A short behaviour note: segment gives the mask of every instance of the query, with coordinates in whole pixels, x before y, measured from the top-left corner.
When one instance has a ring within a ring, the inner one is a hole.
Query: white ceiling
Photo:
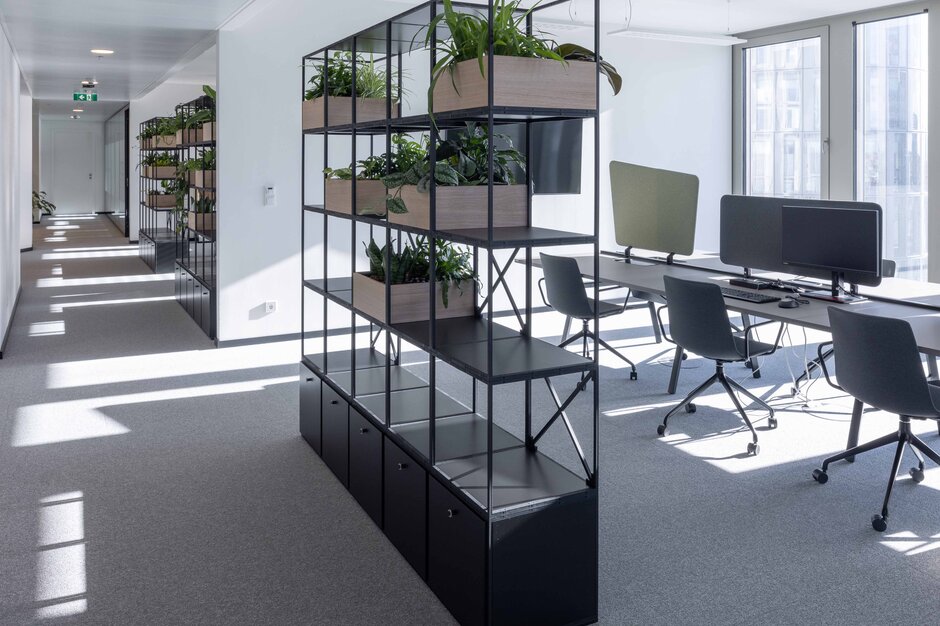
[[[100,83],[97,90],[101,101],[125,102],[142,94],[197,57],[214,43],[215,31],[230,17],[246,4],[246,0],[0,0],[0,19],[17,55],[34,97],[43,101],[69,99],[73,91],[80,90],[80,80],[94,76]],[[114,49],[116,54],[100,59],[90,53],[91,48]]]

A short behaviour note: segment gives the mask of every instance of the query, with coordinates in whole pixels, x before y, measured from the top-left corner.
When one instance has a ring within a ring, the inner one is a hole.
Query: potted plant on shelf
[[[486,228],[488,219],[488,200],[487,133],[484,126],[468,122],[464,130],[439,143],[434,178],[436,185],[436,229],[443,230]],[[391,192],[387,201],[390,222],[425,229],[430,228],[430,194],[431,168],[429,156],[425,150],[425,155],[407,170],[387,175],[383,180]],[[494,227],[526,226],[527,222],[527,188],[525,184],[516,184],[514,168],[525,169],[525,157],[515,149],[509,137],[498,133],[493,136],[502,146],[495,148],[493,185]]]
[[[593,110],[597,107],[595,84],[595,52],[574,44],[559,44],[536,33],[528,34],[525,29],[526,19],[535,7],[520,11],[521,0],[495,0],[493,10],[494,73],[493,80],[493,106],[504,107]],[[432,71],[432,78],[428,94],[430,111],[442,112],[488,106],[487,55],[489,47],[488,17],[476,11],[465,13],[454,11],[451,0],[444,0],[444,11],[428,24],[425,46],[432,44],[432,35],[441,22],[448,27],[449,38],[437,42],[438,60]],[[611,64],[601,61],[599,70],[607,77],[616,95],[622,86],[622,79]]]
[[[179,120],[173,116],[166,118],[160,118],[150,127],[152,130],[151,141],[148,147],[152,149],[171,149],[176,147],[176,134],[179,127]]]
[[[189,228],[202,233],[214,232],[216,227],[216,223],[215,200],[207,197],[200,197],[193,202],[187,217],[187,224]]]
[[[386,300],[386,275],[391,283],[391,319],[388,323],[401,323],[428,320],[430,316],[428,301],[430,277],[430,246],[425,237],[416,237],[413,243],[405,243],[399,252],[378,247],[374,240],[365,246],[370,268],[368,272],[354,273],[353,278],[353,307],[375,319],[385,322]],[[437,284],[435,315],[440,319],[475,315],[475,278],[470,251],[441,240],[436,240],[435,280]]]
[[[149,192],[147,195],[146,205],[150,208],[155,209],[170,209],[177,206],[178,178],[176,177],[169,180],[165,180],[161,181],[161,189]]]
[[[178,163],[178,157],[174,154],[163,152],[159,152],[146,155],[142,161],[142,176],[146,178],[157,179],[169,179],[175,176]]]
[[[215,158],[216,154],[215,149],[210,148],[200,151],[196,158],[185,161],[181,166],[182,172],[187,181],[187,185],[201,189],[214,189],[216,185],[215,180],[215,169],[216,171]]]
[[[307,130],[352,123],[353,55],[349,52],[335,52],[330,59],[317,62],[313,65],[314,75],[308,82],[309,87],[305,93],[302,109],[302,129]],[[385,70],[376,65],[371,56],[368,61],[360,55],[356,55],[356,114],[358,123],[385,119],[387,106],[386,90],[387,74]],[[397,117],[397,106],[400,96],[398,86],[392,84],[392,117]]]
[[[194,131],[184,138],[190,140],[183,143],[211,142],[215,140],[216,100],[217,94],[215,89],[208,85],[203,85],[202,89],[208,101],[204,101],[205,105],[186,118],[185,127],[188,131]],[[199,102],[203,102],[201,98]]]
[[[53,215],[57,206],[48,200],[46,192],[32,190],[32,203],[33,223],[40,224],[42,215]]]

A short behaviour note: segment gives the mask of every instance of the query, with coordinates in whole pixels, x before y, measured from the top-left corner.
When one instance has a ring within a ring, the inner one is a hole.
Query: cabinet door
[[[300,365],[300,433],[308,443],[319,455],[322,451],[321,444],[321,383],[319,378],[305,366]]]
[[[349,490],[363,508],[378,526],[382,527],[382,435],[378,428],[361,415],[357,410],[349,408]]]
[[[428,491],[428,584],[458,621],[463,625],[483,624],[485,617],[485,549],[486,543],[485,522],[435,479],[430,479]]]
[[[426,550],[427,473],[390,439],[385,438],[385,461],[384,484],[385,497],[384,510],[384,528],[386,535],[421,577],[427,577]]]
[[[348,486],[348,403],[335,391],[325,383],[322,387],[322,458],[344,485]]]
[[[186,308],[187,313],[192,317],[193,313],[193,303],[194,279],[187,273],[186,278],[185,294]]]
[[[211,302],[211,294],[207,287],[202,287],[202,292],[203,292],[201,304],[202,304],[201,317],[201,326],[204,332],[208,335],[212,335],[211,326],[212,319]]]

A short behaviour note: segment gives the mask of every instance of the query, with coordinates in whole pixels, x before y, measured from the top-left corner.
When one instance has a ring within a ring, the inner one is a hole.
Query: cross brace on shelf
[[[560,417],[563,423],[585,471],[587,477],[586,481],[589,486],[595,486],[596,475],[587,460],[566,411],[578,395],[586,388],[586,384],[589,380],[593,380],[596,375],[594,371],[589,371],[563,403],[549,377],[544,379],[556,408],[553,414],[537,434],[533,437],[527,433],[527,447],[534,450],[542,437]]]

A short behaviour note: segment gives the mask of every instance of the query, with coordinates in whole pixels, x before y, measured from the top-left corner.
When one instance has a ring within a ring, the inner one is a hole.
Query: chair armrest
[[[539,279],[538,283],[538,288],[543,302],[546,307],[553,308],[548,301],[546,294],[544,290],[544,285],[545,279],[544,277]]]
[[[667,332],[664,325],[661,314],[663,310],[667,308],[667,305],[662,305],[656,309],[656,315],[658,324],[663,338],[668,342],[677,345],[676,343]]]
[[[823,354],[827,347],[833,347],[833,341],[825,342],[819,344],[817,350],[817,357],[827,383],[834,388],[842,391],[846,391],[840,386],[832,381],[826,362],[826,355]]]
[[[745,340],[745,358],[750,361],[750,345],[752,340],[751,335],[751,330],[772,324],[780,324],[778,332],[771,351],[761,356],[768,356],[774,354],[780,345],[783,333],[786,327],[786,323],[773,320],[768,320],[766,321],[750,325],[744,330]]]

